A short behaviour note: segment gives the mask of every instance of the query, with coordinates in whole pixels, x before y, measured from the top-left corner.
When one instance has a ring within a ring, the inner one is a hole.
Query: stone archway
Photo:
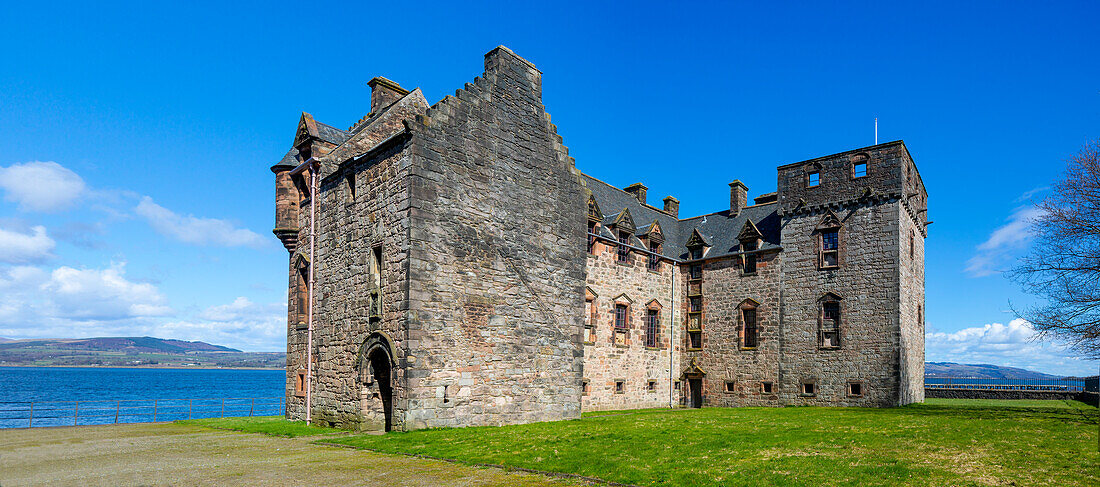
[[[361,419],[360,430],[391,431],[393,427],[393,388],[392,384],[394,361],[392,342],[383,332],[373,332],[359,349],[358,359],[361,411]]]

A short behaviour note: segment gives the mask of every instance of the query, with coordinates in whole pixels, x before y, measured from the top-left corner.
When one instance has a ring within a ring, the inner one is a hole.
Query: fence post
[[[75,402],[74,411],[74,426],[78,425],[79,400]]]
[[[255,403],[255,398],[252,398],[251,400],[251,404],[250,409],[249,416],[250,418],[253,414]]]
[[[192,417],[192,409],[193,399],[189,399],[189,404],[188,419],[190,420]]]
[[[225,405],[225,400],[224,397],[221,401],[221,411],[219,415],[220,419],[224,417]]]
[[[119,417],[120,401],[121,400],[117,400],[116,403],[116,412],[114,422],[116,424],[118,424]]]
[[[156,422],[157,414],[157,400],[154,400],[154,405],[153,420],[154,424]]]
[[[32,400],[30,407],[30,416],[28,424],[28,427],[32,427],[33,425],[34,402]]]

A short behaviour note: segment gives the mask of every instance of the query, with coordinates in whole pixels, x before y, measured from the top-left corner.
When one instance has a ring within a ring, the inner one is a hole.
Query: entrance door
[[[695,408],[701,408],[703,404],[702,389],[702,378],[688,378],[691,400],[690,407]]]
[[[370,357],[371,364],[374,374],[374,379],[379,389],[380,398],[383,404],[385,422],[384,431],[391,431],[392,425],[392,403],[391,368],[389,359],[386,353],[381,350],[376,350]]]

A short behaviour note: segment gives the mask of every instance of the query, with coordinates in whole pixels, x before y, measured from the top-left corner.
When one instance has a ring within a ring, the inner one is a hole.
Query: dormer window
[[[617,261],[621,263],[629,263],[630,249],[629,247],[631,234],[624,231],[620,231],[618,236]]]
[[[742,250],[744,253],[744,260],[743,275],[751,275],[756,273],[757,269],[757,255],[755,252],[758,248],[758,240],[747,240],[741,244]]]
[[[695,260],[702,259],[704,254],[704,247],[698,247],[690,249],[690,259]]]
[[[589,254],[595,254],[596,244],[596,236],[595,236],[597,229],[596,222],[592,221],[589,221],[588,226],[588,245],[587,249]]]

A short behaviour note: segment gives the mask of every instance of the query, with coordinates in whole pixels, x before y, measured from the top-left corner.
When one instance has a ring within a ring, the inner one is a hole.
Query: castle
[[[302,115],[291,150],[272,168],[276,182],[276,235],[288,250],[287,417],[310,420],[320,424],[379,430],[506,424],[577,418],[582,411],[677,406],[896,406],[924,400],[924,247],[927,193],[905,145],[900,140],[777,167],[777,191],[748,199],[748,188],[739,181],[730,182],[730,206],[712,214],[680,219],[677,198],[665,197],[661,207],[651,206],[642,183],[619,189],[578,171],[542,103],[540,70],[503,46],[486,53],[484,74],[434,105],[386,78],[371,79],[371,112],[344,131]]]

